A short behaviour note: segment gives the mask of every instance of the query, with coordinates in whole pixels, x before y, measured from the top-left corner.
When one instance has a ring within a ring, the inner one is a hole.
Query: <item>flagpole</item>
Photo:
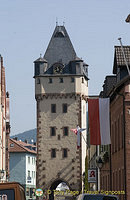
[[[122,43],[121,38],[118,38],[118,39],[120,42],[121,48],[123,55],[124,59],[127,69],[129,76],[130,74],[130,72],[128,64],[126,58],[123,47]]]
[[[81,135],[83,138],[86,144],[86,147],[88,147],[87,142],[81,132]]]

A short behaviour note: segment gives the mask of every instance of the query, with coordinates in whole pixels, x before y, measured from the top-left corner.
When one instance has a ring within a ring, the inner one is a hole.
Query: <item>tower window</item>
[[[56,104],[51,104],[51,111],[52,113],[56,113]]]
[[[49,78],[49,83],[52,83],[52,78]]]
[[[60,135],[58,135],[58,140],[60,140]]]
[[[68,136],[68,127],[63,127],[63,134],[64,136]]]
[[[40,73],[40,68],[38,63],[35,63],[35,75],[39,75]]]
[[[68,153],[67,148],[65,148],[62,150],[62,154],[63,158],[67,158],[68,157]]]
[[[55,136],[56,134],[56,127],[50,127],[50,134],[51,136]]]
[[[84,83],[84,78],[82,78],[82,83]]]
[[[60,38],[65,37],[64,32],[63,31],[60,31],[56,32],[56,33],[54,37],[59,37]]]
[[[63,104],[62,106],[63,110],[63,113],[67,113],[67,104]]]
[[[63,78],[60,78],[59,81],[61,83],[63,83]]]
[[[40,79],[38,77],[37,82],[37,84],[40,84]]]
[[[56,149],[51,149],[51,158],[55,158],[56,156]]]
[[[74,80],[74,77],[71,77],[71,82],[74,82],[75,78]]]

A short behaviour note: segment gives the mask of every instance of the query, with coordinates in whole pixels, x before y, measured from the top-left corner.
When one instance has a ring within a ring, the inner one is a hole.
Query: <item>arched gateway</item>
[[[48,191],[49,197],[50,200],[53,200],[55,198],[53,197],[57,195],[58,196],[67,196],[67,193],[69,195],[72,190],[72,189],[69,185],[69,184],[64,181],[66,180],[60,179],[55,179],[57,180],[53,181]],[[66,185],[67,185],[69,189],[65,191],[66,190],[62,190],[60,191],[56,190],[58,185],[61,183],[66,183]]]
[[[88,95],[88,85],[87,70],[88,65],[84,63],[82,59],[78,58],[73,47],[66,30],[64,26],[56,26],[56,27],[44,56],[35,61],[35,96],[37,104],[37,151],[38,149],[37,158],[37,188],[42,188],[43,190],[51,188],[55,188],[58,183],[58,181],[63,180],[67,183],[72,190],[82,190],[82,176],[85,170],[86,145],[83,139],[81,137],[80,145],[81,147],[77,149],[77,135],[70,130],[74,128],[78,125],[84,129],[86,126],[86,102],[84,96]],[[84,130],[84,138],[86,138],[86,133]]]

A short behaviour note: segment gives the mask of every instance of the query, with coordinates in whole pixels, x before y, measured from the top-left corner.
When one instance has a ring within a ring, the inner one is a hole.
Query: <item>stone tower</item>
[[[81,139],[81,148],[77,149],[77,136],[70,129],[76,128],[78,124],[82,128],[86,128],[86,102],[84,96],[88,95],[88,65],[84,63],[82,59],[78,58],[66,30],[64,26],[56,26],[56,27],[44,56],[39,58],[34,62],[35,68],[35,96],[37,104],[37,147],[38,151],[37,158],[37,188],[48,189],[52,190],[56,188],[59,183],[64,182],[69,186],[70,190],[82,190],[82,177],[85,167],[86,145],[82,136]],[[86,139],[86,130],[82,133]]]

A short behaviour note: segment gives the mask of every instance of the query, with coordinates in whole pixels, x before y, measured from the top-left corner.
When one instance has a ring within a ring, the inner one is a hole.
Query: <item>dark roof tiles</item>
[[[123,54],[120,46],[116,46],[115,48],[117,61],[117,65],[120,66],[125,65],[125,62]],[[130,46],[124,46],[123,48],[126,59],[128,64],[130,65]]]
[[[38,58],[38,59],[34,61],[34,63],[37,62],[44,62],[45,63],[46,62],[47,64],[47,60],[41,57]]]
[[[44,57],[48,62],[48,68],[52,66],[52,64],[56,63],[57,62],[62,59],[63,64],[67,65],[70,61],[75,59],[76,55],[76,53],[71,42],[68,34],[64,26],[56,26],[56,27],[53,34],[46,51]]]
[[[117,69],[117,65],[118,67],[125,66],[126,65],[122,51],[121,46],[115,46],[115,55],[114,62],[113,73],[116,74]],[[123,46],[124,53],[126,58],[127,64],[130,65],[130,46]]]

